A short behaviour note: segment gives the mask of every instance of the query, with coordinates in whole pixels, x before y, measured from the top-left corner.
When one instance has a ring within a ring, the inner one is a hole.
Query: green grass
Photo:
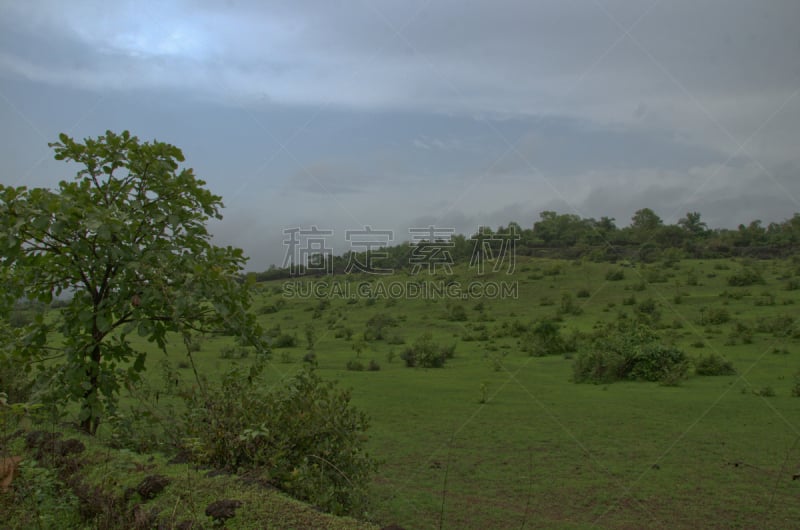
[[[792,330],[753,333],[752,344],[731,343],[729,336],[737,321],[755,329],[760,320],[796,315],[800,292],[783,288],[799,271],[793,261],[747,262],[761,271],[766,283],[737,288],[726,281],[744,265],[738,260],[684,260],[671,269],[655,264],[624,268],[624,280],[606,281],[607,272],[623,268],[612,264],[518,258],[515,275],[496,274],[480,278],[461,265],[454,270],[455,278],[464,283],[474,280],[519,281],[518,300],[482,300],[483,311],[473,310],[479,300],[450,301],[464,306],[468,321],[448,321],[447,300],[359,300],[354,305],[338,298],[316,313],[319,300],[288,300],[279,311],[259,317],[266,328],[280,322],[282,332],[297,335],[298,347],[275,350],[267,377],[274,382],[297,370],[306,351],[305,330],[309,323],[316,329],[315,351],[321,374],[353,389],[353,403],[373,418],[368,449],[383,462],[373,482],[371,519],[382,524],[396,523],[408,528],[605,527],[788,527],[800,518],[800,481],[791,480],[800,456],[800,400],[790,396],[795,374],[800,368],[800,334]],[[529,325],[538,319],[555,317],[565,293],[570,293],[581,314],[561,315],[562,332],[589,332],[599,324],[614,320],[622,312],[633,315],[636,307],[622,303],[633,296],[638,303],[652,298],[660,312],[661,335],[694,357],[715,353],[732,361],[738,375],[714,377],[691,376],[676,388],[641,382],[621,382],[603,386],[571,383],[572,361],[562,356],[531,358],[520,349],[519,339],[500,332],[504,323]],[[441,369],[407,369],[399,354],[427,331],[441,344],[457,343],[455,356]],[[361,337],[368,319],[380,312],[399,319],[387,334],[404,338],[404,345],[371,340],[357,358],[366,366],[374,358],[381,371],[346,371],[346,362],[358,356],[351,345]],[[220,348],[233,342],[229,337],[206,338],[195,357],[200,371],[212,379],[236,361],[219,358]],[[258,285],[256,308],[282,300],[280,281]],[[158,361],[165,356],[149,344],[138,345],[151,350],[146,378],[153,385],[162,385]],[[726,310],[730,320],[720,324],[701,324],[702,309]],[[475,325],[486,325],[489,341],[461,341]],[[173,367],[186,356],[177,340],[168,358]],[[334,338],[338,325],[353,329],[353,339]],[[184,384],[192,384],[191,370],[175,368]],[[763,387],[775,389],[774,398],[755,395]],[[421,279],[399,274],[381,281]],[[336,277],[341,281],[378,280],[366,277]],[[482,404],[482,385],[486,385],[488,402]],[[285,351],[292,362],[280,362]],[[503,364],[497,371],[492,356]]]

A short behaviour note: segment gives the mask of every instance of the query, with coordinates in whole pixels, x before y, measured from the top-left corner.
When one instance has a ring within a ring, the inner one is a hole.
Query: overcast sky
[[[311,226],[334,230],[340,242],[347,228],[393,229],[398,242],[409,239],[409,228],[431,224],[464,233],[513,221],[529,227],[546,208],[587,217],[611,216],[625,226],[636,209],[649,206],[671,224],[688,211],[699,211],[712,227],[732,226],[752,220],[780,221],[800,211],[800,1],[643,1],[353,1],[122,1],[0,0],[0,183],[47,187],[74,175],[75,169],[54,161],[47,145],[62,131],[79,138],[127,129],[143,140],[159,139],[182,147],[187,162],[225,202],[224,220],[212,227],[218,243],[240,246],[251,257],[251,271],[282,263],[284,228]]]

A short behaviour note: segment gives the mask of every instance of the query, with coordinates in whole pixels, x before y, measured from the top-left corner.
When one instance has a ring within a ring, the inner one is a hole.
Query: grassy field
[[[396,523],[408,528],[659,527],[791,527],[800,517],[800,482],[791,480],[800,465],[799,399],[791,396],[800,365],[800,328],[795,322],[800,265],[792,261],[690,260],[642,265],[518,259],[514,274],[476,275],[465,267],[456,267],[451,275],[346,276],[297,280],[301,282],[344,282],[354,288],[361,282],[451,281],[518,282],[517,299],[401,299],[287,298],[286,293],[300,290],[275,281],[257,285],[256,302],[264,326],[297,338],[296,347],[275,348],[268,377],[276,381],[298,370],[307,351],[308,328],[313,328],[314,351],[321,374],[353,389],[353,402],[371,417],[369,449],[383,462],[373,482],[371,519],[382,524]],[[657,320],[661,335],[694,358],[714,352],[733,362],[738,375],[711,377],[691,375],[677,387],[634,381],[600,385],[571,383],[573,358],[587,345],[579,339],[577,353],[536,358],[524,352],[524,333],[535,321],[558,316],[562,333],[588,332],[606,322],[644,310],[660,314]],[[439,369],[407,368],[400,357],[406,347],[427,332],[440,344],[456,344],[455,356]],[[195,357],[202,371],[212,377],[236,362],[219,355],[232,338],[206,338]],[[383,340],[363,340],[368,321],[377,315],[393,318],[397,325],[385,327]],[[186,356],[177,346],[168,361],[186,383],[191,383],[191,370],[177,366]],[[732,285],[744,270],[758,270],[764,282],[745,286]],[[164,355],[153,351],[147,374],[154,385],[162,375],[157,365]],[[376,362],[380,370],[348,371],[347,361]]]

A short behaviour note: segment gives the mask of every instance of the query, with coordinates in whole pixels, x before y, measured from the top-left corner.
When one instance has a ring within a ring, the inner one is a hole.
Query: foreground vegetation
[[[112,134],[80,144],[65,136],[54,146],[58,158],[84,164],[74,183],[61,182],[58,192],[0,187],[1,311],[8,317],[0,325],[0,501],[6,525],[21,528],[368,527],[374,523],[419,527],[791,527],[797,519],[800,389],[800,326],[795,315],[800,291],[800,258],[791,256],[800,235],[799,217],[763,229],[757,221],[733,231],[710,231],[695,212],[668,227],[648,208],[637,211],[630,227],[618,230],[610,219],[586,220],[545,211],[531,230],[478,231],[479,258],[495,259],[518,234],[523,252],[503,267],[476,268],[465,237],[380,249],[390,274],[340,273],[355,256],[316,257],[317,276],[297,267],[242,276],[242,251],[211,246],[205,220],[219,215],[220,198],[208,193],[190,171],[177,169],[183,155],[175,147]],[[448,267],[406,267],[410,256],[441,255],[453,251]],[[339,519],[317,513],[317,509],[358,519]],[[539,248],[560,259],[542,258]]]
[[[519,282],[519,298],[502,300],[344,299],[286,299],[284,282],[265,282],[254,286],[257,317],[272,340],[273,354],[262,375],[264,388],[315,366],[314,372],[352,389],[352,404],[371,418],[366,450],[382,462],[371,481],[362,516],[382,524],[395,523],[408,527],[588,526],[615,527],[650,525],[731,527],[761,525],[788,527],[798,516],[796,470],[800,453],[798,439],[800,330],[795,315],[799,260],[675,260],[645,264],[617,264],[522,258],[514,274],[494,277]],[[185,409],[183,397],[197,384],[181,343],[168,347],[166,356],[141,338],[133,346],[149,352],[144,380],[124,393],[120,414],[99,430],[101,440],[142,452],[175,451],[169,428]],[[193,355],[197,370],[213,382],[237,365],[243,381],[258,356],[231,337],[209,335],[198,342]],[[587,358],[611,351],[637,359],[653,348],[677,360],[674,370],[646,364],[638,370],[581,385],[576,377]],[[408,365],[408,352],[425,353],[435,360],[430,368]],[[459,266],[446,279],[464,282],[479,278],[466,266]],[[611,333],[611,329],[632,330],[647,340],[628,340],[626,332]],[[380,280],[366,275],[340,278],[353,283]],[[756,282],[739,286],[747,270],[757,274]],[[406,274],[379,279],[407,281]]]

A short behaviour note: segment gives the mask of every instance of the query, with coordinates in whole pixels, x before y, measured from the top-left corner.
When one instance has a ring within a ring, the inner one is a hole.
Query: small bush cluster
[[[725,345],[746,344],[751,344],[753,341],[754,330],[745,323],[738,321],[734,323],[726,341]]]
[[[285,348],[296,347],[298,342],[296,335],[291,335],[287,333],[283,333],[274,338],[272,343],[272,347],[277,348]]]
[[[363,371],[364,369],[364,365],[359,360],[351,359],[353,360],[349,360],[346,364],[346,369],[349,371]]]
[[[756,321],[755,328],[757,332],[770,333],[777,337],[787,337],[793,335],[794,333],[795,318],[793,316],[786,314],[770,317],[764,317],[760,318]]]
[[[764,280],[760,272],[751,268],[745,267],[729,276],[727,280],[728,285],[737,287],[754,285],[755,284],[763,284]]]
[[[734,375],[736,372],[731,362],[718,355],[713,353],[699,358],[695,363],[695,371],[697,375],[708,376],[715,376]]]
[[[260,377],[264,364],[257,363],[247,372],[240,368],[227,372],[219,386],[210,386],[204,391],[195,390],[186,397],[188,411],[182,426],[184,438],[195,461],[230,470],[261,468],[268,472],[273,485],[333,513],[361,513],[365,507],[367,482],[377,463],[364,451],[365,432],[368,426],[368,418],[350,405],[350,391],[337,389],[334,383],[324,381],[308,365],[281,386],[266,390]]]
[[[397,326],[397,319],[385,313],[377,313],[370,318],[366,323],[366,328],[363,336],[365,341],[372,341],[383,340],[387,338],[387,330],[392,327]]]
[[[791,391],[791,396],[794,397],[800,397],[800,371],[794,374],[794,378],[793,385]]]
[[[408,348],[401,354],[401,358],[405,361],[407,367],[443,368],[445,361],[454,357],[456,344],[446,345],[440,345],[434,342],[432,335],[430,333],[426,333],[419,338]]]
[[[700,310],[699,324],[704,326],[711,325],[720,325],[726,323],[730,320],[730,315],[726,308],[710,307],[702,307]]]
[[[447,305],[446,310],[446,316],[447,320],[459,322],[467,321],[468,317],[467,313],[464,307],[458,304],[453,303]]]
[[[550,320],[542,320],[535,325],[522,339],[521,344],[521,349],[530,355],[539,357],[550,355],[561,355],[575,350],[575,340],[569,341],[564,339],[557,324]]]
[[[590,349],[577,356],[573,364],[573,380],[577,383],[589,383],[602,384],[622,380],[658,381],[667,385],[675,385],[687,376],[689,365],[688,358],[682,350],[661,343],[657,334],[645,325],[620,319],[617,323],[602,329],[593,342]]]

